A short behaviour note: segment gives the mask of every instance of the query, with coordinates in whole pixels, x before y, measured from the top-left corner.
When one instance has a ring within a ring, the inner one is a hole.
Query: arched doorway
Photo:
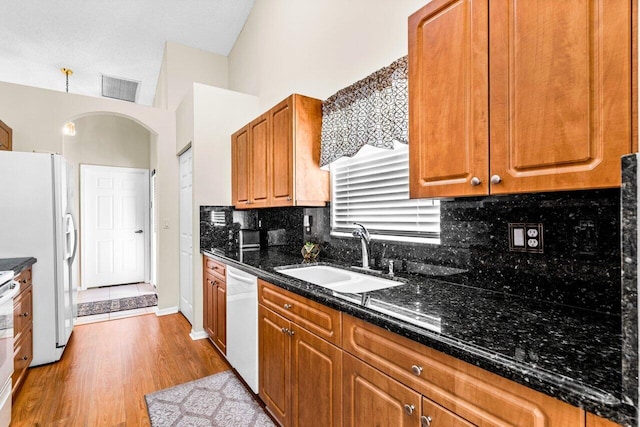
[[[73,171],[73,187],[75,209],[78,214],[81,246],[79,252],[80,258],[75,268],[79,288],[78,299],[78,323],[107,320],[128,315],[144,314],[153,310],[157,304],[157,295],[151,280],[155,265],[152,247],[156,237],[152,231],[156,229],[150,207],[155,205],[150,202],[152,169],[153,163],[151,154],[155,138],[153,133],[133,119],[110,113],[93,113],[83,115],[74,119],[76,135],[63,137],[63,154]],[[127,230],[128,224],[134,216],[138,218],[135,230]],[[134,235],[123,235],[126,231],[141,233]]]

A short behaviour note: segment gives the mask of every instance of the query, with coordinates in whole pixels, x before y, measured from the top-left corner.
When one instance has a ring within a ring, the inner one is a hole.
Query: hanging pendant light
[[[65,124],[63,128],[63,134],[67,136],[74,136],[76,135],[75,124],[71,121],[70,121],[66,123]],[[70,92],[69,91],[69,76],[73,74],[73,70],[66,68],[61,68],[60,70],[64,75],[65,73],[66,81],[66,93]]]

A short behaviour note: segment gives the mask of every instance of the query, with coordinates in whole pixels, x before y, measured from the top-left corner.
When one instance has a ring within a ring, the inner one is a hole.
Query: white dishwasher
[[[258,384],[259,380],[258,361],[258,313],[257,278],[234,267],[227,266],[226,273],[227,297],[227,358],[229,362],[256,394],[259,392]]]

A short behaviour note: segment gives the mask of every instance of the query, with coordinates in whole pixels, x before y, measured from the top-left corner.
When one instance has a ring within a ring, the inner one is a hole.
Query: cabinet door
[[[246,208],[249,201],[249,138],[248,125],[232,135],[232,203],[237,208]]]
[[[272,415],[276,418],[281,425],[289,426],[291,370],[290,369],[291,338],[286,332],[290,327],[290,322],[259,304],[259,356],[260,378],[259,395]]]
[[[251,208],[267,206],[269,202],[269,177],[271,172],[270,161],[270,146],[271,142],[270,129],[270,118],[269,113],[266,113],[250,123],[249,127],[250,153],[250,204]]]
[[[293,165],[294,161],[293,156],[293,125],[292,120],[293,112],[292,97],[289,97],[270,110],[272,129],[272,148],[273,168],[270,177],[270,182],[272,194],[271,206],[293,206]]]
[[[12,129],[4,123],[5,122],[0,121],[0,150],[12,150]]]
[[[210,319],[210,336],[211,340],[215,343],[215,338],[218,334],[217,315],[217,307],[218,303],[217,300],[218,296],[216,288],[217,286],[217,279],[215,277],[211,277],[211,283],[209,297],[209,305],[208,309],[209,313],[208,315]]]
[[[407,427],[411,426],[420,427],[420,421],[421,395],[406,387],[388,376],[346,353],[343,353],[343,380],[344,426],[351,427],[388,426]]]
[[[620,156],[631,152],[631,87],[632,81],[631,58],[631,0],[574,0],[560,1],[538,0],[492,0],[490,4],[490,104],[491,174],[499,176],[503,182],[490,188],[493,194],[612,187],[620,186]]]
[[[203,279],[203,324],[205,331],[213,341],[215,335],[215,331],[213,313],[214,312],[212,304],[213,304],[213,280],[216,280],[212,275],[205,272]]]
[[[410,198],[479,195],[488,194],[488,17],[488,0],[434,0],[409,17],[409,102]]]
[[[216,329],[215,342],[216,344],[223,354],[226,354],[226,286],[225,282],[217,281],[217,286],[215,287],[216,297],[216,302],[215,319]]]
[[[336,427],[342,425],[342,350],[300,327],[292,323],[291,375],[292,379],[292,394],[291,398],[292,416],[291,425],[297,427],[313,426]]]

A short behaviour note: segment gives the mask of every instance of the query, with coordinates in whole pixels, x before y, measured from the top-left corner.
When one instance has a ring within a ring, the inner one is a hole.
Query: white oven
[[[19,291],[19,284],[13,280],[15,274],[11,271],[0,272],[0,427],[5,427],[9,425],[11,421],[12,382],[14,350],[14,334],[13,327],[14,323],[13,312],[13,298]]]

